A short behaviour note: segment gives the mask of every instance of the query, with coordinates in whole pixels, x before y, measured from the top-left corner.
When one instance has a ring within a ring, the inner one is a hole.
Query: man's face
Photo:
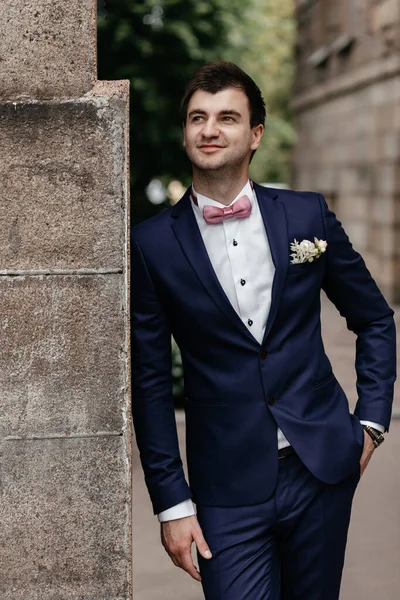
[[[202,171],[215,171],[233,168],[248,167],[252,151],[259,146],[264,128],[261,124],[253,128],[250,127],[250,115],[248,99],[242,90],[235,88],[228,88],[215,94],[199,90],[194,93],[189,102],[186,123],[184,127],[184,147],[195,169]]]

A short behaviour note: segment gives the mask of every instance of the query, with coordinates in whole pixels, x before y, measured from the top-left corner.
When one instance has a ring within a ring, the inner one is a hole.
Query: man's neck
[[[237,175],[228,180],[215,174],[215,176],[211,175],[212,176],[202,174],[200,175],[193,172],[193,183],[196,193],[200,194],[227,206],[231,204],[246,184],[248,180],[248,173],[245,174],[239,177]]]

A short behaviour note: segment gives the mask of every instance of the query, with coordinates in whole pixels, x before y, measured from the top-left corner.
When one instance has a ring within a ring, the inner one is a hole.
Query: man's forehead
[[[211,93],[204,90],[197,90],[190,99],[188,110],[191,111],[194,109],[205,110],[210,109],[229,110],[240,107],[248,107],[248,100],[246,94],[241,89],[230,87],[215,93]]]

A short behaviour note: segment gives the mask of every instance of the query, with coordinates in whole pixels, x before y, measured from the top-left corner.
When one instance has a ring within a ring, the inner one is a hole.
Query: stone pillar
[[[0,280],[0,598],[4,600],[126,600],[131,599],[131,421],[129,404],[128,266],[128,81],[96,82],[96,0],[1,0],[0,11]]]

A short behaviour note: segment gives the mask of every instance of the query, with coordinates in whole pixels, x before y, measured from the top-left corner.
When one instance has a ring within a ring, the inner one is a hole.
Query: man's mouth
[[[212,151],[223,148],[222,146],[214,144],[204,144],[198,147],[200,148],[200,149],[207,152]]]

